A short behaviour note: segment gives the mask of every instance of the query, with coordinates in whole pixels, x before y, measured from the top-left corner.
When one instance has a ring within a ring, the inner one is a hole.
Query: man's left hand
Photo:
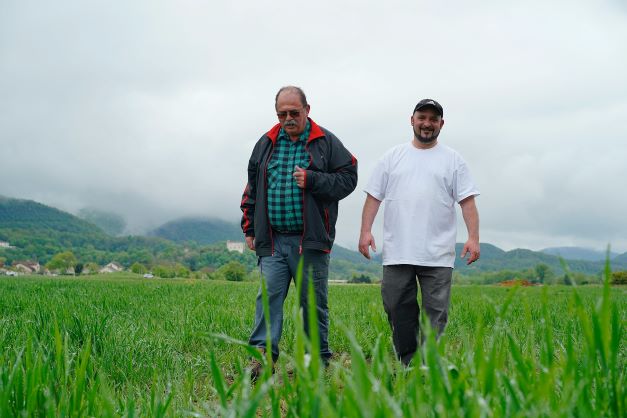
[[[468,240],[465,244],[462,250],[461,254],[461,258],[465,258],[468,253],[469,257],[466,263],[468,265],[476,261],[480,258],[480,246],[478,241],[472,240]]]
[[[306,170],[305,170],[300,167],[296,165],[293,174],[293,176],[299,188],[303,189],[305,188],[306,176]]]

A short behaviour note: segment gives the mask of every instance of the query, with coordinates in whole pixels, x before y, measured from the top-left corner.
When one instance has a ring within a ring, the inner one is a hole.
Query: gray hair
[[[305,107],[308,105],[305,93],[304,92],[300,87],[293,86],[289,85],[291,86],[285,86],[280,88],[275,97],[275,109],[278,102],[278,98],[281,93],[283,92],[287,92],[287,91],[295,93],[299,95],[302,106]]]

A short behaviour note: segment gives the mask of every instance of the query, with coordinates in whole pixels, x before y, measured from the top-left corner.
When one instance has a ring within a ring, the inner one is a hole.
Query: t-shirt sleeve
[[[388,175],[387,164],[385,156],[380,158],[375,167],[371,175],[368,183],[364,191],[372,196],[379,201],[383,201],[385,197],[387,186],[388,179]]]
[[[458,155],[454,178],[453,179],[453,195],[458,203],[470,196],[478,196],[480,193],[473,180],[467,164],[463,158]]]

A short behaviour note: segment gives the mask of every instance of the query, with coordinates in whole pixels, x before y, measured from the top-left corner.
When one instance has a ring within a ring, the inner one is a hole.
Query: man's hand
[[[306,176],[306,170],[305,170],[300,167],[296,165],[293,174],[293,176],[299,188],[303,189],[305,188]]]
[[[478,241],[472,240],[468,240],[465,244],[462,250],[461,258],[465,258],[466,254],[470,254],[470,255],[466,263],[468,265],[476,261],[480,258],[480,246]]]
[[[246,236],[245,239],[247,245],[249,249],[253,250],[253,251],[255,250],[254,237],[248,236]]]
[[[374,238],[371,232],[363,232],[360,234],[359,245],[358,249],[360,253],[367,259],[371,259],[369,251],[370,246],[375,253],[376,251],[376,247]]]

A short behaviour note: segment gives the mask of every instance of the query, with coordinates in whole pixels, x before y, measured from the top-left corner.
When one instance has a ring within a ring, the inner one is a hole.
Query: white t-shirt
[[[397,146],[386,152],[377,163],[365,191],[376,199],[384,202],[383,265],[407,264],[425,266],[454,267],[456,235],[456,211],[455,204],[470,196],[478,196],[480,191],[475,187],[466,163],[456,151],[439,143],[429,149],[418,149],[409,142]]]

